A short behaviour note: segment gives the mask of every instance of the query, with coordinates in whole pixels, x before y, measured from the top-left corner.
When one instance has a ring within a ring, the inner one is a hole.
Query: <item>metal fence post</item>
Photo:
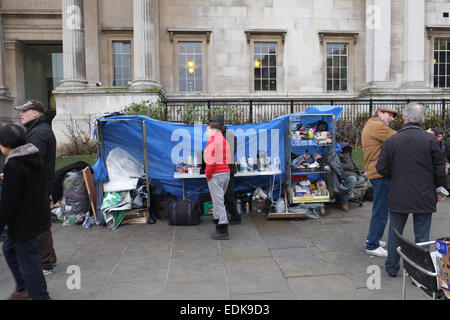
[[[251,99],[249,102],[249,123],[252,123],[253,121],[253,102]]]
[[[292,99],[290,102],[290,114],[293,114],[294,112],[294,102]]]
[[[373,101],[371,98],[369,101],[369,115],[372,116],[373,112]]]

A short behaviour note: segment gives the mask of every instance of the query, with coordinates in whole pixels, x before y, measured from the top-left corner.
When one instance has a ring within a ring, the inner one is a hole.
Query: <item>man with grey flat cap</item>
[[[387,251],[383,248],[386,244],[382,239],[388,219],[388,197],[390,185],[390,179],[377,172],[376,166],[380,153],[384,141],[397,132],[388,127],[398,113],[388,106],[380,106],[376,111],[373,117],[369,119],[363,129],[361,137],[364,157],[365,172],[373,188],[373,199],[372,214],[365,246],[365,252],[370,255],[382,257],[387,257]]]
[[[47,180],[48,193],[49,197],[52,191],[55,172],[56,140],[51,127],[48,123],[45,115],[46,109],[42,102],[35,100],[28,100],[23,105],[15,107],[15,110],[19,112],[20,121],[27,131],[27,142],[36,146],[44,163]],[[53,267],[56,263],[56,255],[53,246],[53,239],[50,229],[38,236],[41,259],[44,274],[49,276],[53,271]],[[59,199],[53,199],[55,203]]]

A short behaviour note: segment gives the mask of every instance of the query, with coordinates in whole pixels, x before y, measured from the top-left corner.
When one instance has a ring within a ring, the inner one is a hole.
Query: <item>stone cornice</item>
[[[173,42],[174,40],[174,36],[179,34],[184,35],[205,35],[207,43],[211,42],[210,41],[210,36],[212,31],[210,29],[202,28],[168,28],[167,31],[169,32],[170,42],[174,43]]]
[[[353,43],[356,44],[358,35],[359,33],[356,31],[348,31],[330,30],[332,31],[326,30],[321,30],[319,31],[318,32],[321,45],[322,43],[323,45],[324,38],[331,38],[342,37],[349,38],[353,39]]]
[[[36,9],[32,10],[28,9],[1,9],[0,14],[5,18],[25,18],[56,19],[61,18],[62,14],[61,10],[55,9]]]
[[[259,35],[280,36],[283,44],[285,42],[285,38],[287,31],[283,29],[247,29],[243,31],[246,33],[247,43],[250,43],[250,40],[252,36]]]
[[[426,25],[428,39],[431,39],[432,36],[436,34],[443,33],[450,34],[450,25]]]

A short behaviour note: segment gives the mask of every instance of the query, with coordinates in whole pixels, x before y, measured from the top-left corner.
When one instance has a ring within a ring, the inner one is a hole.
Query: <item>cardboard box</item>
[[[438,269],[437,271],[439,284],[444,291],[448,298],[450,291],[450,238],[440,238],[442,239],[437,239],[435,244],[436,248],[436,252],[438,253],[437,258],[437,265]]]

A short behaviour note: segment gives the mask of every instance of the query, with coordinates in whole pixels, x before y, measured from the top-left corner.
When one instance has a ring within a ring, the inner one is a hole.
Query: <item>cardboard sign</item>
[[[95,219],[97,220],[96,208],[97,202],[97,196],[93,177],[90,170],[90,167],[86,167],[83,171],[84,180],[85,180],[86,187],[89,197],[91,208],[91,210],[93,214]]]
[[[450,295],[450,238],[443,238],[441,239],[437,239],[435,244],[437,255],[437,263],[438,269],[437,271],[439,283],[447,297]]]

